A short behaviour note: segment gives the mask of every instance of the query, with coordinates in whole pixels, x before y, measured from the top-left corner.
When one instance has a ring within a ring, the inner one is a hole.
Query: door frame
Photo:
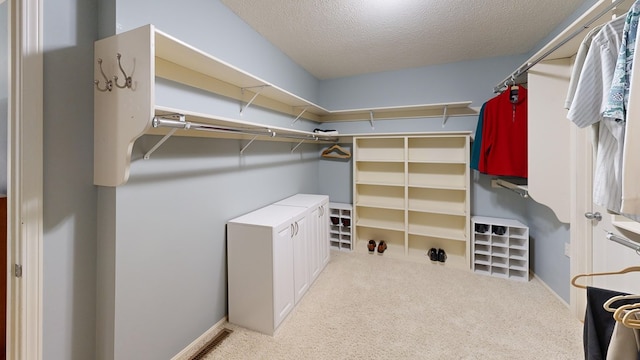
[[[9,77],[10,81],[7,161],[8,165],[7,188],[8,195],[7,288],[7,358],[21,360],[42,359],[42,345],[43,215],[43,39],[42,34],[43,0],[9,0],[9,12],[10,55]],[[15,276],[15,264],[22,265],[22,276]]]
[[[592,210],[593,204],[592,200],[593,167],[594,151],[591,142],[591,128],[585,128],[581,129],[576,126],[571,126],[570,140],[572,145],[571,164],[571,172],[573,188],[571,190],[570,251],[570,277],[572,278],[577,275],[592,272],[592,264],[593,248],[592,244],[593,228],[591,222],[586,220],[584,213]],[[586,307],[586,295],[584,290],[570,285],[570,309],[578,319],[583,319]],[[591,280],[588,276],[583,283],[591,286]]]

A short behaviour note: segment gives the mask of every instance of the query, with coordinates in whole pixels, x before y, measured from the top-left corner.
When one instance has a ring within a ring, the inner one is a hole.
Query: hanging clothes
[[[604,303],[612,297],[627,294],[606,289],[591,287],[587,287],[586,295],[587,297],[587,303],[584,321],[583,334],[583,343],[585,358],[587,360],[603,360],[607,359],[607,355],[616,323],[616,321],[609,312],[603,308]],[[622,301],[620,305],[625,304]]]
[[[638,180],[640,173],[640,145],[638,139],[640,139],[640,123],[637,118],[640,114],[640,91],[637,84],[633,86],[633,79],[640,80],[640,65],[636,65],[635,53],[638,47],[637,34],[640,15],[640,1],[636,1],[630,9],[626,18],[625,33],[625,41],[620,49],[616,72],[605,114],[614,117],[624,123],[626,141],[624,141],[620,169],[621,175],[621,203],[618,211],[635,220],[640,220],[640,193],[640,184]]]
[[[482,133],[484,114],[485,107],[487,103],[485,102],[482,106],[479,113],[474,140],[472,148],[472,151],[470,163],[470,168],[477,170],[479,170],[479,163],[481,150],[482,138],[483,133]]]
[[[583,40],[579,48],[574,61],[573,67],[566,99],[565,102],[565,109],[569,110],[574,99],[579,77],[582,70],[583,69],[587,54],[592,42],[592,40],[600,31],[605,24],[594,27]]]
[[[492,175],[527,178],[528,174],[527,144],[527,89],[518,85],[515,89],[508,89],[490,100],[485,104],[482,131],[478,169],[481,172]],[[514,97],[514,90],[518,93]]]
[[[622,42],[622,37],[625,21],[625,17],[620,17],[602,26],[601,30],[593,37],[580,74],[572,103],[567,118],[581,128],[598,123],[598,136],[595,171],[593,187],[593,202],[609,209],[620,209],[622,182],[620,172],[615,169],[621,164],[624,135],[624,125],[612,119],[603,117],[602,113],[610,91],[619,49]]]

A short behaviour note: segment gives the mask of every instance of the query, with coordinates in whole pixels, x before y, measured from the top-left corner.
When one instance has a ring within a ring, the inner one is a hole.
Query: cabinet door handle
[[[297,235],[299,230],[299,225],[297,221],[295,223],[295,235]]]
[[[295,235],[295,230],[294,223],[293,223],[289,226],[291,226],[291,237],[292,239]]]

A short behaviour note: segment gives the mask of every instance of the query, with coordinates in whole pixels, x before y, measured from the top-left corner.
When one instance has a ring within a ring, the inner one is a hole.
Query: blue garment
[[[628,101],[632,68],[634,56],[638,26],[638,22],[640,18],[640,0],[633,4],[626,17],[620,49],[617,60],[607,103],[602,114],[605,117],[612,118],[621,121],[626,121],[626,113],[628,106]]]
[[[479,115],[473,144],[472,149],[470,165],[471,169],[479,170],[479,162],[481,150],[482,132],[484,113],[486,102],[482,106]]]

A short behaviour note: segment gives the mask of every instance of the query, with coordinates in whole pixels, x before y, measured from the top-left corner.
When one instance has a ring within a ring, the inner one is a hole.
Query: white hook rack
[[[241,93],[244,94],[245,89],[252,89],[256,88],[259,89],[250,100],[246,104],[241,107],[240,114],[242,116],[244,110],[250,106],[253,102],[266,87],[271,86],[269,85],[260,85],[262,86],[249,87],[245,87],[241,88]]]
[[[102,58],[98,58],[97,60],[98,66],[99,64],[100,71],[104,79],[105,83],[105,87],[101,88],[99,84],[101,80],[94,80],[94,83],[97,89],[102,92],[108,92],[112,91],[113,86],[113,82],[106,75],[103,70],[102,64],[103,62]]]
[[[132,80],[131,76],[128,76],[124,70],[121,63],[121,54],[117,52],[117,60],[119,68],[123,75],[125,80],[124,85],[119,85],[117,76],[114,76],[113,78],[115,85],[119,88],[131,88],[132,86]]]

